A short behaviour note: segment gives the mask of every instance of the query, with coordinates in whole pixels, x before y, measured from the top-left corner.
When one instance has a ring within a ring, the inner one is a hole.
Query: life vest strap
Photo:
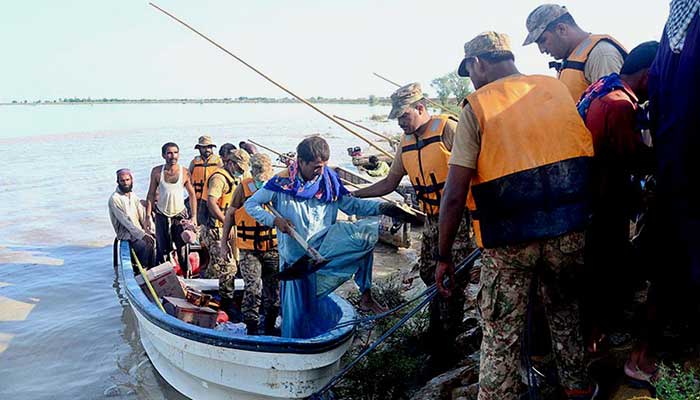
[[[571,69],[580,71],[584,71],[586,63],[577,61],[564,60],[561,64],[561,66],[560,71],[566,69]]]
[[[402,147],[402,152],[404,152],[420,150],[430,144],[438,142],[442,142],[442,135],[438,135],[422,140],[424,139],[416,138],[416,143],[408,145]]]

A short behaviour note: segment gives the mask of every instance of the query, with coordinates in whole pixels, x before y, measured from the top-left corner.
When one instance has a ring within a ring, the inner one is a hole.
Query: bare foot
[[[377,314],[382,312],[387,311],[387,307],[377,302],[373,297],[370,290],[366,290],[361,296],[360,300],[359,305],[360,310],[366,312],[371,312]]]

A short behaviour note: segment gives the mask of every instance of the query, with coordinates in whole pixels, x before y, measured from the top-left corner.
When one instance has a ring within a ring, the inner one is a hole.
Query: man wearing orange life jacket
[[[226,251],[222,251],[219,246],[223,237],[222,230],[226,213],[231,203],[234,191],[242,179],[248,176],[249,162],[248,154],[244,151],[232,148],[222,155],[224,167],[218,169],[211,175],[207,184],[207,204],[209,211],[209,217],[201,240],[209,253],[210,259],[205,274],[205,278],[219,278],[219,293],[221,297],[221,309],[231,316],[234,291],[235,275],[237,271],[235,254],[226,247]]]
[[[439,263],[435,278],[441,295],[449,297],[452,289],[443,286],[443,277],[454,277],[454,266],[450,251],[466,201],[471,214],[478,245],[483,248],[480,291],[478,300],[483,322],[478,400],[514,400],[520,398],[520,338],[524,329],[530,294],[540,293],[549,322],[553,350],[559,370],[559,380],[569,399],[593,399],[598,387],[589,383],[584,362],[584,349],[576,304],[575,273],[583,265],[584,231],[590,219],[589,172],[593,154],[592,137],[578,114],[567,88],[560,82],[550,77],[521,75],[516,67],[508,38],[495,32],[484,32],[465,44],[465,55],[458,72],[462,76],[469,76],[477,90],[469,96],[461,114],[450,161],[450,167],[440,211]]]
[[[433,284],[436,264],[435,253],[438,237],[438,218],[444,183],[448,172],[448,165],[457,123],[445,115],[430,116],[420,84],[412,83],[398,89],[391,95],[392,107],[389,118],[396,118],[404,133],[388,174],[385,178],[368,187],[355,191],[353,195],[360,198],[382,196],[395,190],[404,176],[408,175],[418,198],[421,207],[427,215],[427,222],[423,230],[420,257],[418,263],[421,278],[427,286]],[[464,305],[464,297],[458,295],[447,301],[438,297],[430,304],[430,335],[439,345],[430,350],[432,366],[438,370],[451,364],[456,353],[446,343],[453,343],[462,319],[461,311]],[[453,250],[454,257],[459,260],[465,258],[475,247],[470,237],[468,213],[460,217],[460,229]],[[459,281],[461,287],[466,285],[466,279]]]
[[[191,162],[189,166],[189,170],[191,178],[195,191],[195,195],[198,205],[198,222],[201,224],[206,224],[208,217],[207,199],[206,197],[208,180],[214,171],[223,166],[222,162],[219,156],[213,153],[213,149],[217,146],[213,142],[211,136],[200,136],[195,147],[201,155],[195,157]]]
[[[226,214],[221,242],[220,249],[228,251],[228,238],[232,228],[236,228],[234,237],[236,248],[240,250],[239,265],[245,285],[241,308],[243,319],[246,324],[248,335],[257,333],[260,320],[260,308],[262,303],[264,318],[264,334],[271,335],[275,333],[274,328],[280,305],[279,290],[279,282],[275,277],[279,267],[279,254],[277,248],[277,239],[275,229],[260,224],[248,214],[243,206],[246,200],[252,196],[265,182],[273,176],[271,160],[266,154],[256,153],[251,158],[251,173],[252,177],[244,178],[234,191],[231,203]]]
[[[619,73],[627,53],[624,47],[617,41],[609,35],[596,35],[585,32],[578,26],[571,15],[565,7],[553,4],[546,4],[538,7],[528,15],[526,26],[529,33],[523,44],[524,46],[533,43],[537,44],[541,53],[550,54],[555,60],[562,60],[561,64],[553,63],[558,72],[558,77],[567,87],[574,101],[578,101],[580,97],[590,84],[612,73]]]

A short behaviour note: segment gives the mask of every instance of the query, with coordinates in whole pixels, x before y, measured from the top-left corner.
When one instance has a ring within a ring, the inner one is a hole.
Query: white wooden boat
[[[296,339],[267,336],[249,336],[199,327],[184,322],[161,311],[155,304],[150,302],[134,279],[128,242],[115,243],[115,260],[127,299],[137,319],[141,343],[154,366],[167,382],[184,395],[196,400],[294,399],[308,397],[326,384],[338,370],[341,357],[347,350],[354,334],[354,327],[347,326],[335,329],[336,324],[355,319],[355,310],[346,300],[334,295],[328,296],[324,304],[326,319],[317,321],[325,333],[309,339]]]

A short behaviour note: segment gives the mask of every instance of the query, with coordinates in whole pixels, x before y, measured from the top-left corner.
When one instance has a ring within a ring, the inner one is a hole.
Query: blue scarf
[[[593,100],[604,96],[615,90],[624,90],[624,86],[618,74],[616,72],[601,78],[597,81],[589,86],[582,95],[577,105],[577,109],[580,115],[585,122],[588,110]]]
[[[323,202],[328,203],[336,201],[341,197],[349,192],[343,185],[335,171],[325,166],[321,175],[312,181],[308,182],[304,182],[298,170],[296,162],[289,164],[288,174],[281,175],[277,175],[271,179],[265,184],[264,188],[274,192],[283,193],[299,199],[307,200],[314,197]]]

